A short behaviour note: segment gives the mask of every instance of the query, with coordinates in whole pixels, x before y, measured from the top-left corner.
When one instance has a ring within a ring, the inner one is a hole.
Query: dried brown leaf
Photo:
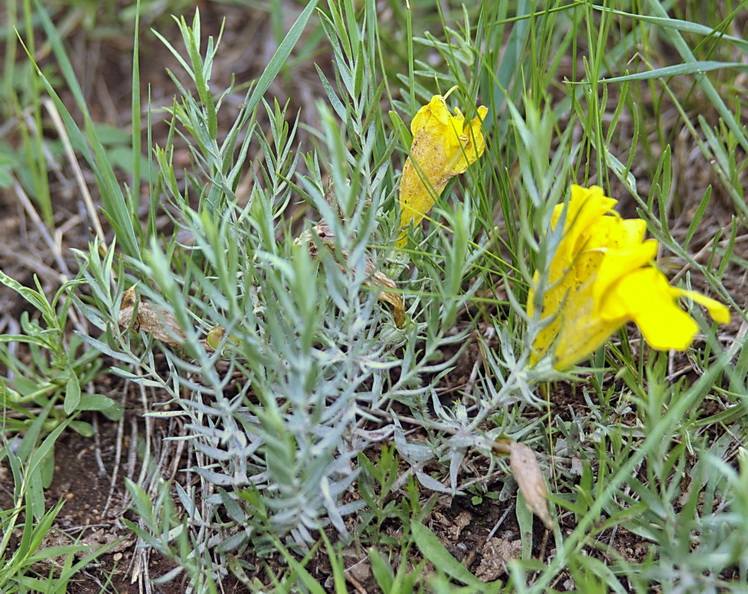
[[[405,315],[403,303],[401,297],[395,292],[397,288],[395,281],[376,269],[372,259],[366,256],[366,270],[367,276],[366,285],[372,287],[378,287],[382,289],[377,298],[393,307],[393,315],[396,326],[401,329],[404,323]],[[315,226],[313,230],[321,241],[329,246],[334,243],[335,236],[326,222],[322,221]],[[317,256],[317,247],[310,232],[305,232],[296,241],[297,245],[305,240],[312,258]],[[347,259],[347,253],[343,252],[343,256]],[[338,266],[345,271],[343,265]]]
[[[380,271],[376,271],[365,284],[370,285],[372,284],[383,288],[378,297],[381,300],[389,304],[393,307],[393,315],[395,323],[398,328],[402,328],[404,323],[405,316],[403,303],[400,295],[391,291],[396,289],[396,285],[393,280]],[[367,257],[367,266],[370,260]]]
[[[533,450],[526,445],[510,441],[508,445],[510,450],[510,468],[527,505],[533,513],[537,515],[548,529],[552,531],[553,523],[547,506],[547,487]]]
[[[136,331],[142,331],[171,346],[179,346],[184,343],[185,335],[173,314],[161,307],[152,305],[137,299],[134,288],[130,287],[123,296],[118,321],[120,328],[125,329],[131,328]]]

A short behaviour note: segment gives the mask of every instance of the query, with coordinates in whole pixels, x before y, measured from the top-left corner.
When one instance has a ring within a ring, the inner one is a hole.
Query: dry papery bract
[[[532,449],[523,444],[508,440],[500,440],[493,443],[493,451],[502,454],[509,454],[510,468],[515,479],[529,509],[540,518],[543,523],[549,530],[553,530],[553,523],[547,506],[547,487],[536,457]]]
[[[395,281],[380,271],[376,270],[374,263],[370,257],[366,255],[366,279],[363,284],[373,288],[379,288],[378,299],[387,303],[393,307],[393,317],[397,327],[402,329],[404,322],[404,307],[401,297],[396,293],[397,287]],[[317,245],[311,231],[313,231],[320,240],[331,249],[335,242],[335,236],[326,221],[321,221],[310,231],[305,231],[296,241],[297,245],[306,242],[311,257],[318,257]],[[341,271],[346,272],[344,265],[339,264]],[[343,250],[342,256],[347,259],[347,253]]]
[[[119,327],[124,330],[129,329],[142,332],[170,346],[182,346],[186,338],[185,334],[174,315],[166,309],[160,306],[154,305],[139,298],[136,293],[134,287],[130,287],[123,295],[118,320]],[[215,350],[216,339],[209,334],[206,338],[199,342],[209,351]],[[210,332],[218,333],[217,327]]]
[[[138,298],[134,287],[130,287],[123,295],[118,321],[119,326],[124,330],[130,328],[136,331],[141,331],[170,346],[180,346],[184,343],[185,335],[173,314],[161,306],[155,306]]]

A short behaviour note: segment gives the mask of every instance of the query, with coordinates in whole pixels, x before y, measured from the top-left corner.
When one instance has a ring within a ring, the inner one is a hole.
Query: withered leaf
[[[383,273],[379,271],[375,271],[373,275],[365,283],[370,286],[372,285],[384,288],[378,295],[378,299],[387,303],[393,307],[393,316],[395,323],[398,328],[403,328],[405,316],[403,303],[401,297],[393,291],[397,289],[394,281]],[[367,268],[370,261],[367,257]]]
[[[171,346],[179,346],[184,343],[185,335],[173,314],[161,307],[153,305],[138,299],[132,286],[123,295],[118,321],[120,328],[125,329],[131,328],[137,331],[142,331]]]
[[[376,269],[372,259],[366,256],[366,271],[367,277],[365,284],[370,287],[378,287],[382,289],[377,298],[393,307],[393,317],[397,327],[402,328],[404,323],[405,315],[403,303],[401,297],[395,292],[397,288],[395,281]],[[335,236],[327,223],[323,221],[314,226],[313,230],[321,241],[329,246],[334,242]],[[305,239],[312,258],[317,256],[317,247],[313,237],[309,232],[305,232],[295,241],[298,245]],[[345,271],[344,266],[339,264],[340,269]],[[343,257],[347,259],[347,253],[343,252]]]
[[[513,441],[509,441],[510,468],[527,505],[533,513],[537,515],[548,529],[552,531],[553,523],[547,506],[547,487],[533,450],[527,446]]]

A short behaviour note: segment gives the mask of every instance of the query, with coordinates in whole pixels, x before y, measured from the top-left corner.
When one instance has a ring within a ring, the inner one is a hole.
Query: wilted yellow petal
[[[416,226],[431,209],[436,199],[444,189],[451,178],[464,172],[485,151],[485,141],[481,129],[481,124],[487,113],[487,107],[478,107],[478,115],[466,125],[464,115],[456,108],[453,116],[449,111],[444,96],[434,95],[430,102],[418,111],[411,124],[413,139],[409,156],[403,168],[399,189],[401,217],[400,228],[407,227],[411,222]],[[398,247],[404,245],[406,241],[404,233],[397,243]]]

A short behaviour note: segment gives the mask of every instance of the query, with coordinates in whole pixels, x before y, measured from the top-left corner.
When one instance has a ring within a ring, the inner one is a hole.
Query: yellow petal
[[[438,132],[439,128],[447,124],[449,117],[449,113],[444,98],[439,95],[434,95],[429,103],[420,108],[414,117],[411,123],[411,132],[415,138],[420,132],[427,131],[434,133]]]
[[[443,151],[428,137],[423,136],[415,138],[411,150],[411,156],[406,160],[400,182],[401,227],[405,227],[412,220],[414,225],[419,224],[423,218],[431,209],[437,196],[442,192],[450,177],[445,175]],[[418,163],[418,169],[413,163]]]
[[[623,325],[624,321],[615,322],[589,318],[585,324],[578,324],[563,331],[560,336],[554,352],[554,367],[560,370],[567,369],[578,362],[585,360],[606,342],[605,341]]]
[[[620,227],[617,216],[611,212],[617,201],[605,196],[601,188],[593,187],[589,189],[574,185],[571,189],[571,196],[567,204],[555,207],[552,219],[552,226],[556,226],[563,215],[565,233],[557,247],[549,268],[548,287],[544,296],[541,318],[556,316],[535,338],[531,363],[535,361],[553,348],[556,368],[563,369],[584,358],[599,347],[612,332],[625,323],[625,319],[604,319],[598,315],[593,293],[594,283],[605,255],[609,234]],[[630,230],[625,228],[615,232],[627,235]],[[534,291],[528,297],[534,300]]]
[[[676,289],[678,296],[688,298],[705,307],[714,321],[721,324],[730,324],[730,311],[725,305],[718,301],[696,292]]]
[[[488,112],[488,108],[484,106],[479,106],[477,110],[478,115],[471,120],[471,127],[473,135],[477,136],[481,129],[481,125],[486,116]]]
[[[592,296],[592,282],[588,281],[580,286],[574,293],[570,293],[563,304],[558,318],[560,325],[554,351],[554,366],[559,369],[567,368],[577,362],[586,358],[603,344],[605,340],[626,322],[626,318],[612,319],[604,319],[596,313],[597,305]]]
[[[567,230],[573,225],[577,227],[577,233],[589,228],[590,222],[598,220],[603,215],[613,211],[613,207],[617,204],[616,200],[605,196],[601,188],[594,186],[586,188],[576,185],[571,185],[571,198],[568,203],[568,213],[565,219],[565,229]],[[553,229],[565,208],[564,203],[555,207],[552,222]]]
[[[610,239],[610,243],[608,247],[619,249],[625,249],[632,246],[635,246],[643,242],[646,232],[646,222],[641,219],[617,219],[619,228],[617,233]]]
[[[526,310],[528,317],[532,318],[534,315],[534,306],[535,288],[539,280],[539,271],[536,270],[533,276],[533,280],[532,284],[529,289],[527,301]]]
[[[453,137],[457,143],[459,139],[463,135],[464,129],[464,116],[459,108],[455,106],[454,111],[454,116],[450,115],[447,124],[451,128],[454,133]]]
[[[453,176],[461,173],[484,152],[485,141],[480,130],[480,124],[487,111],[485,107],[478,108],[479,117],[472,120],[466,130],[464,117],[458,108],[453,116],[447,108],[445,98],[440,95],[434,95],[430,102],[419,110],[410,125],[414,136],[409,155],[404,166],[400,182],[400,190],[401,228],[407,227],[411,222],[415,225],[419,224]],[[406,243],[404,232],[395,244],[401,247]]]
[[[606,300],[606,293],[619,279],[651,262],[655,257],[659,244],[654,240],[648,240],[638,246],[621,251],[607,250],[603,258],[594,282],[593,297],[599,306],[599,312],[601,316],[610,319],[618,318],[625,315],[626,304],[619,300]]]
[[[646,230],[646,224],[642,219],[626,220],[620,218],[614,211],[611,215],[601,216],[590,225],[585,234],[587,239],[584,245],[585,249],[604,248],[623,250],[637,246],[642,243]]]
[[[626,320],[606,320],[597,315],[592,293],[592,280],[581,281],[573,268],[569,269],[566,275],[555,285],[550,286],[544,295],[541,319],[552,316],[553,318],[537,335],[533,344],[533,354],[531,358],[531,365],[552,350],[555,359],[554,364],[558,369],[563,369],[584,358],[599,347],[611,333],[623,324]],[[534,299],[534,291],[529,297]],[[532,307],[527,311],[531,315]]]
[[[645,241],[646,223],[640,219],[624,220],[613,209],[617,201],[605,196],[601,188],[572,186],[570,201],[554,209],[551,225],[555,227],[563,217],[564,233],[549,267],[547,289],[543,297],[541,319],[554,316],[550,323],[534,338],[532,363],[553,349],[555,368],[562,369],[582,360],[604,343],[609,336],[628,321],[635,321],[646,341],[656,350],[686,349],[699,329],[692,318],[678,306],[677,298],[687,297],[706,307],[715,321],[728,324],[730,317],[729,311],[722,303],[699,294],[671,287],[663,274],[652,265],[659,245],[655,240]],[[535,289],[529,291],[527,311],[530,316],[534,315]],[[536,286],[539,278],[537,271],[533,279]]]
[[[605,197],[601,189],[595,186],[589,189],[573,185],[570,200],[566,205],[558,205],[554,210],[551,223],[554,229],[560,218],[564,215],[564,236],[554,257],[570,263],[583,249],[587,249],[606,246],[604,238],[596,228],[601,225],[606,225],[606,214],[610,213],[617,202],[613,199]]]
[[[459,126],[453,121],[453,130],[458,134],[457,141],[453,146],[452,159],[446,168],[451,172],[451,176],[461,174],[484,153],[485,147],[485,139],[481,130],[481,123],[487,113],[487,108],[480,106],[478,110],[479,115],[471,121],[469,126],[465,127],[463,125],[464,116],[456,109],[460,116]]]
[[[628,310],[628,314],[640,329],[648,344],[658,350],[666,350],[670,349],[685,350],[691,342],[698,331],[698,327],[688,314],[681,310],[674,300],[671,288],[663,274],[653,267],[647,267],[629,274],[620,280],[612,289],[608,298],[619,302],[618,308]]]

